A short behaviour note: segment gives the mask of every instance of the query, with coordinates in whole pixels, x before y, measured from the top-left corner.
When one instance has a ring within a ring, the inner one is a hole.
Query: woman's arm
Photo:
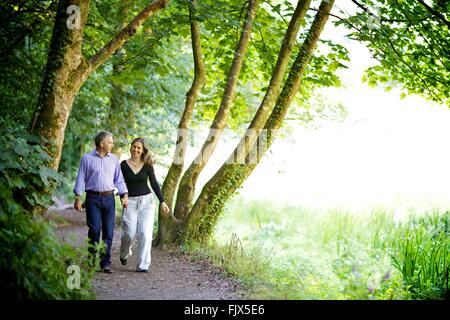
[[[165,202],[161,191],[157,180],[155,175],[154,168],[151,166],[149,166],[149,170],[148,168],[150,183],[152,188],[158,198],[160,202],[161,203]]]

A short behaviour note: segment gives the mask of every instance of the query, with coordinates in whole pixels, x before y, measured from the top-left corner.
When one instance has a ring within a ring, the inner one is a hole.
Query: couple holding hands
[[[86,194],[85,204],[86,212],[86,219],[88,228],[89,250],[91,254],[95,255],[95,245],[99,243],[101,233],[106,246],[106,252],[101,255],[100,266],[102,271],[106,273],[112,273],[111,264],[111,251],[115,221],[115,204],[114,191],[117,186],[123,208],[121,241],[120,250],[120,263],[126,266],[135,238],[138,242],[136,272],[148,272],[151,261],[151,251],[155,206],[148,183],[149,179],[152,188],[159,200],[163,215],[169,215],[170,209],[166,204],[155,176],[152,158],[143,138],[137,138],[132,141],[130,149],[131,157],[119,163],[119,159],[111,152],[114,145],[113,135],[109,132],[102,131],[95,138],[95,149],[82,157],[74,189],[75,197],[74,208],[81,213],[82,205],[81,197],[84,190]]]

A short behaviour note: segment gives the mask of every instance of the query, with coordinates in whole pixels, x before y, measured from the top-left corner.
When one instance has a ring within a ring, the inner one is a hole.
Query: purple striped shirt
[[[98,192],[113,191],[116,186],[120,195],[128,192],[121,170],[118,158],[114,154],[108,153],[103,159],[95,148],[93,151],[84,155],[81,160],[78,172],[76,183],[73,192],[77,195],[82,195],[83,191],[96,191]]]

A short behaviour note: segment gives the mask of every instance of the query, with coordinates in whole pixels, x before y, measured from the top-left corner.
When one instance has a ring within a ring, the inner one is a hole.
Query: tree
[[[301,26],[307,24],[307,12],[311,0],[300,0],[295,8],[285,1],[284,6],[278,5],[259,7],[259,1],[187,1],[181,0],[175,2],[177,6],[184,6],[188,13],[187,18],[182,14],[171,12],[157,24],[171,26],[166,29],[153,26],[151,31],[156,39],[168,37],[165,44],[158,43],[155,50],[171,44],[169,37],[190,36],[193,58],[193,78],[180,117],[175,154],[163,187],[164,196],[174,210],[176,219],[160,217],[158,240],[161,246],[187,240],[202,241],[208,238],[225,202],[246,178],[239,182],[236,177],[240,170],[233,170],[223,176],[224,184],[210,189],[211,204],[203,195],[194,202],[197,179],[216,147],[219,138],[226,126],[240,124],[248,120],[250,124],[247,132],[260,132],[264,129],[272,129],[280,126],[292,101],[308,96],[306,92],[318,85],[333,85],[339,82],[333,71],[344,66],[338,61],[347,54],[338,46],[327,43],[336,61],[331,62],[322,56],[313,57],[312,52],[318,41],[320,32],[326,20],[322,16],[332,7],[332,2],[324,1],[316,18],[321,22],[314,22],[310,31],[300,33]],[[92,51],[93,38],[104,38],[108,31],[99,25],[97,18],[87,23],[88,1],[80,2],[79,28],[70,29],[65,26],[67,5],[73,3],[61,1],[58,6],[49,55],[38,105],[30,130],[37,133],[53,146],[49,166],[55,169],[59,166],[62,144],[74,100],[83,85],[82,93],[78,100],[80,110],[76,111],[71,125],[76,131],[69,131],[71,140],[83,131],[91,131],[93,122],[102,123],[107,120],[115,131],[120,131],[110,115],[117,111],[121,113],[131,98],[142,99],[143,95],[134,93],[130,96],[122,90],[116,90],[120,84],[129,84],[129,88],[137,88],[141,77],[138,72],[126,73],[126,61],[131,60],[138,65],[136,57],[145,57],[142,30],[135,32],[136,46],[141,52],[132,57],[128,52],[134,50],[133,45],[118,51],[126,41],[151,13],[162,8],[165,2],[157,1],[145,9],[99,51]],[[210,117],[212,122],[208,139],[204,142],[197,157],[183,174],[184,155],[187,145],[187,131],[196,114]],[[251,149],[262,140],[258,136],[246,134],[231,157],[241,160],[251,157]],[[280,39],[284,33],[284,40],[278,46],[276,42],[266,43],[263,35],[269,31]],[[110,96],[107,89],[101,84],[107,79],[117,95]],[[303,97],[295,97],[300,86],[298,78],[304,80]],[[98,70],[97,77],[88,77],[111,57],[108,67]],[[144,82],[149,76],[148,62],[142,64]],[[101,107],[103,101],[111,101],[114,110]],[[156,56],[160,64],[166,61],[171,54]],[[83,36],[87,36],[90,47],[82,47]],[[201,43],[201,37],[207,38],[205,55]],[[127,122],[127,130],[131,130],[136,124],[134,120]],[[259,109],[249,103],[261,98]],[[81,152],[83,145],[76,144],[75,153]],[[251,160],[244,160],[244,166],[251,168]],[[282,113],[275,106],[277,101],[281,101]],[[224,194],[223,200],[219,206],[215,200]],[[285,18],[292,16],[286,31]],[[278,110],[279,117],[271,116],[272,110]],[[184,23],[189,25],[189,34],[185,34]],[[291,54],[297,54],[296,62],[290,59]],[[312,70],[310,76],[306,71],[306,65]],[[96,5],[97,10],[104,3],[100,1]],[[91,51],[91,59],[83,57]],[[126,11],[126,5],[116,12]],[[303,39],[303,46],[298,44],[299,39]],[[253,93],[249,86],[258,89]],[[252,121],[249,116],[256,111]],[[97,105],[93,103],[101,95]],[[267,87],[261,84],[267,80]],[[289,68],[291,75],[286,77]],[[268,127],[269,120],[274,122]]]
[[[191,120],[197,98],[205,82],[205,70],[202,52],[200,36],[200,26],[195,16],[197,1],[193,0],[189,8],[189,15],[194,65],[194,76],[191,87],[186,95],[186,100],[184,110],[178,125],[178,134],[174,156],[174,160],[170,166],[162,187],[162,191],[166,201],[171,206],[173,206],[174,194],[180,178],[181,177],[187,144],[189,123]],[[155,243],[160,243],[162,247],[167,242],[172,242],[176,237],[177,226],[175,219],[168,219],[161,214],[158,233]]]
[[[236,58],[242,56],[245,50],[242,44],[249,35],[250,25],[254,16],[257,3],[251,1],[247,13],[247,17],[230,71],[228,86],[224,89],[224,97],[211,127],[210,134],[197,157],[186,171],[181,180],[177,196],[175,210],[175,216],[182,223],[172,225],[172,229],[176,229],[174,238],[162,236],[162,246],[176,242],[196,241],[203,242],[207,241],[220,214],[226,201],[251,173],[267,149],[260,149],[256,163],[251,155],[256,154],[250,150],[257,147],[267,131],[278,129],[283,121],[285,115],[300,86],[301,81],[332,7],[334,1],[323,1],[312,25],[300,49],[286,81],[282,82],[300,25],[311,1],[299,1],[290,23],[280,50],[276,66],[273,71],[271,81],[267,89],[266,94],[249,128],[250,135],[244,137],[230,158],[206,185],[192,207],[196,180],[208,160],[217,143],[217,139],[224,127],[228,110],[234,93],[233,83],[238,74],[240,60]],[[269,145],[273,139],[270,133],[268,139]],[[280,88],[284,83],[284,88],[280,94]],[[245,159],[245,163],[239,164],[241,159]],[[258,132],[256,137],[253,132]],[[234,159],[237,154],[239,159]]]
[[[158,0],[145,8],[124,28],[108,43],[89,59],[85,58],[82,52],[82,45],[83,33],[88,16],[90,0],[84,0],[74,1],[70,0],[63,0],[59,2],[49,51],[48,60],[40,93],[34,117],[30,127],[30,133],[36,133],[51,145],[50,151],[52,159],[50,167],[57,170],[60,162],[65,130],[75,96],[89,75],[93,72],[102,64],[132,36],[136,33],[136,29],[140,26],[154,13],[167,6],[167,0]],[[67,12],[71,13],[68,20]]]

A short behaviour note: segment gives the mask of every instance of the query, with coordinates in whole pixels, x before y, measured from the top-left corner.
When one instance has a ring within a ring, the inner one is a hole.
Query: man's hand
[[[163,213],[166,217],[169,215],[170,209],[166,203],[164,202],[163,201],[160,205]]]
[[[74,209],[79,212],[83,211],[82,210],[82,202],[80,198],[78,196],[75,200],[74,205]]]
[[[126,193],[121,199],[121,203],[123,208],[126,209],[128,206],[128,196]]]

